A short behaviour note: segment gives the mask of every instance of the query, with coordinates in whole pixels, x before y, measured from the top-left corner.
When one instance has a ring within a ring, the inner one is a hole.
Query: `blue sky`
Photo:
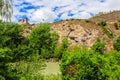
[[[19,20],[24,18],[28,18],[29,22],[29,23],[33,24],[31,23],[49,22],[55,22],[61,20],[73,18],[76,19],[87,19],[91,17],[92,16],[93,16],[99,12],[106,12],[115,10],[119,10],[120,8],[120,0],[13,0],[13,5],[14,11],[12,19],[13,22],[17,22]]]

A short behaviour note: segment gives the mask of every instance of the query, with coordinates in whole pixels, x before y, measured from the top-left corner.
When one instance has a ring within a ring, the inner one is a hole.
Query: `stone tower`
[[[23,19],[18,21],[19,26],[20,25],[23,25],[28,24],[28,19],[26,18]]]

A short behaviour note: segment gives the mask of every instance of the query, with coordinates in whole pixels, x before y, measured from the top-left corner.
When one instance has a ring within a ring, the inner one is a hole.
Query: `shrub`
[[[120,73],[120,67],[118,63],[115,62],[117,61],[114,56],[108,55],[110,56],[106,55],[103,55],[95,53],[93,51],[81,48],[77,48],[71,51],[66,51],[63,55],[60,66],[62,72],[63,78],[63,80],[107,80],[111,79],[112,80],[116,79],[117,76],[118,79],[119,80],[120,76],[119,78]],[[118,70],[119,72],[117,72]]]
[[[54,49],[54,55],[53,53],[54,58],[62,59],[61,58],[63,53],[67,50],[68,46],[68,40],[69,39],[65,38],[62,40],[62,44],[60,45],[56,45]]]
[[[102,27],[103,27],[107,25],[105,21],[102,21],[97,24]]]
[[[107,59],[109,60],[109,64],[111,69],[110,70],[111,73],[109,73],[110,75],[108,79],[109,80],[120,80],[120,75],[119,77],[120,73],[120,64],[119,66],[120,62],[120,52],[116,51],[109,51],[111,52],[107,52],[104,54]]]
[[[13,76],[12,72],[15,71],[16,71],[15,76],[19,77],[17,78],[19,79],[10,79],[13,80],[41,80],[42,77],[41,70],[43,70],[45,66],[44,62],[42,60],[32,61],[28,62],[30,61],[22,61],[21,59],[21,61],[14,63],[9,66],[10,70],[9,68],[10,73],[8,73],[12,75],[10,76]]]
[[[113,45],[114,49],[118,51],[120,51],[120,37],[119,35],[115,41],[114,39]]]
[[[50,48],[50,53],[54,53],[55,48],[57,47],[59,36],[56,32],[51,32],[51,46],[49,46]]]
[[[61,59],[63,52],[62,46],[61,45],[57,45],[54,50],[54,56],[53,54],[54,58],[56,58]]]
[[[64,38],[62,41],[62,46],[64,52],[68,47],[68,38]]]
[[[91,22],[87,19],[84,21],[87,23]]]
[[[104,27],[107,25],[105,21],[102,21],[98,23],[98,24],[102,29],[106,35],[110,38],[114,37],[113,36],[113,34]]]
[[[5,77],[5,79],[10,77],[8,74],[8,65],[11,61],[12,59],[12,55],[13,55],[11,50],[8,48],[3,48],[5,49],[0,48],[0,79],[3,79],[4,80]]]
[[[113,38],[113,34],[105,28],[103,28],[103,30],[105,33],[109,38]]]
[[[118,30],[119,29],[119,25],[116,23],[114,23],[115,29]]]
[[[27,60],[29,56],[33,54],[34,53],[34,49],[29,47],[30,46],[24,45],[19,45],[18,47],[13,49],[13,53],[16,54],[12,57],[14,57],[13,61]]]
[[[102,42],[98,41],[94,44],[92,44],[94,45],[90,48],[96,52],[103,54],[104,49],[103,51],[105,44]]]

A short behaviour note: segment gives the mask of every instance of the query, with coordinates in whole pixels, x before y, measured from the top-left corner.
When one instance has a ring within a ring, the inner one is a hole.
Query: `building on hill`
[[[18,24],[21,25],[29,24],[28,21],[28,19],[26,18],[23,19],[18,21]]]

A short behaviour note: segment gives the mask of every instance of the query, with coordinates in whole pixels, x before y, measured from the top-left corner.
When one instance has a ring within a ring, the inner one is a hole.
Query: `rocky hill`
[[[112,43],[115,38],[119,35],[120,35],[120,11],[113,11],[113,12],[98,14],[96,16],[90,17],[92,18],[85,20],[87,19],[76,19],[64,20],[57,22],[49,24],[51,25],[51,29],[52,31],[56,31],[59,35],[60,36],[59,39],[59,43],[61,43],[62,39],[66,37],[67,37],[69,41],[69,45],[71,46],[73,45],[77,45],[89,48],[95,43],[97,39],[101,40],[102,41],[106,44],[105,47],[106,50],[110,50],[113,49]],[[24,28],[25,26],[24,35],[29,35],[30,32],[34,26],[38,25],[36,24],[31,25],[25,20],[21,20],[17,23],[19,24],[20,23]],[[105,28],[108,32],[112,34],[112,38],[110,38],[98,24],[99,23],[103,21],[107,23],[106,24]],[[117,29],[115,25],[115,24],[117,24]],[[21,23],[22,21],[23,23],[23,24]],[[26,26],[28,27],[25,27]]]
[[[112,12],[107,12],[105,13],[101,12],[95,16],[90,18],[90,20],[94,22],[98,22],[102,20],[109,22],[120,22],[120,11],[110,11]]]

